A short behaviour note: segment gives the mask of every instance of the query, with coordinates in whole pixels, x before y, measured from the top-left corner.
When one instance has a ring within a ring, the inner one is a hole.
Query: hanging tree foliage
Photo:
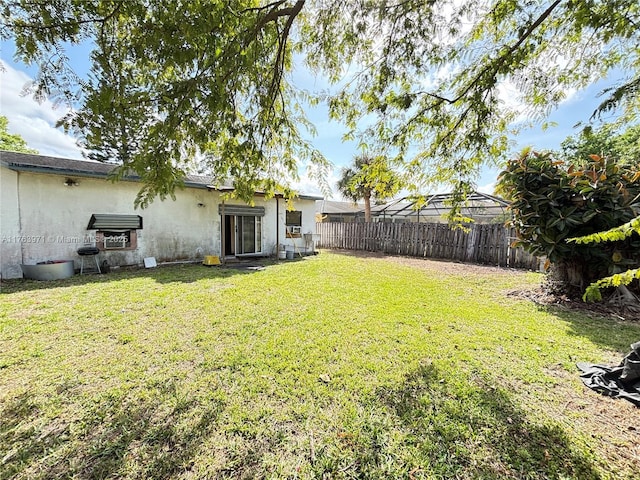
[[[633,263],[625,262],[623,255],[619,252],[615,252],[613,258],[615,264],[612,275],[607,276],[592,283],[587,287],[583,296],[583,300],[596,302],[602,300],[602,290],[609,287],[622,288],[623,296],[638,303],[638,298],[633,295],[626,287],[632,284],[634,280],[640,280],[640,268],[634,268],[624,269],[624,265],[628,266]],[[568,239],[569,242],[574,242],[578,244],[598,244],[604,242],[610,242],[623,241],[634,236],[640,237],[640,215],[630,221],[618,227],[603,232],[599,232],[581,237]],[[640,240],[636,239],[636,243],[640,246]]]
[[[420,188],[427,182],[451,182],[461,192],[469,189],[483,164],[501,159],[506,150],[509,124],[524,110],[538,121],[573,88],[581,88],[605,76],[612,68],[624,73],[623,81],[605,93],[599,111],[615,110],[634,116],[640,106],[637,93],[640,86],[640,7],[636,0],[558,0],[551,2],[521,2],[510,0],[389,1],[295,0],[262,1],[252,0],[201,0],[51,0],[44,2],[5,0],[2,7],[1,37],[15,40],[18,59],[41,66],[32,89],[36,96],[63,96],[79,108],[63,122],[78,131],[94,157],[117,162],[139,174],[146,184],[138,200],[144,206],[156,196],[170,196],[188,169],[188,160],[198,158],[220,177],[234,177],[239,196],[249,197],[257,187],[270,191],[296,174],[301,161],[312,161],[321,177],[329,166],[306,139],[305,129],[311,129],[301,110],[306,95],[291,84],[292,67],[303,62],[341,86],[326,96],[332,116],[346,122],[349,137],[360,134],[413,176],[413,187]],[[91,78],[77,81],[64,55],[66,43],[93,42]],[[363,131],[357,131],[363,120],[372,121]]]

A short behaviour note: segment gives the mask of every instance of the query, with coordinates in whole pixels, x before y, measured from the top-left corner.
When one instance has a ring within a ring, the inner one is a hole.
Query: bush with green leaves
[[[594,154],[579,164],[558,161],[551,152],[539,153],[526,148],[517,159],[509,161],[505,169],[499,176],[498,191],[511,201],[512,220],[517,236],[515,244],[536,255],[545,256],[553,267],[554,277],[566,293],[576,295],[581,294],[585,286],[622,268],[628,269],[640,266],[640,239],[636,234],[616,241],[599,244],[586,244],[566,241],[571,238],[585,236],[609,230],[631,221],[640,213],[640,170],[637,164],[615,162]]]
[[[630,125],[625,124],[621,125],[615,124],[605,124],[598,128],[587,126],[576,135],[567,137],[561,144],[561,154],[563,159],[579,164],[592,154],[596,154],[607,157],[607,159],[628,164],[637,164],[640,160],[640,124]]]
[[[583,300],[596,302],[602,300],[602,289],[611,287],[615,288],[628,287],[636,280],[640,281],[640,268],[636,268],[623,270],[620,265],[624,260],[621,255],[614,253],[614,260],[615,264],[613,274],[609,276],[592,283],[587,288],[583,296]],[[629,222],[605,232],[601,232],[581,237],[569,239],[570,242],[575,242],[579,244],[598,244],[602,242],[620,241],[629,238],[640,236],[640,215]],[[626,294],[627,298],[631,295]]]

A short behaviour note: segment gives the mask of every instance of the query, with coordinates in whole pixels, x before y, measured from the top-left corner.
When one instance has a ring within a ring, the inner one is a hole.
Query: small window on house
[[[132,230],[124,230],[122,231],[101,231],[103,239],[104,249],[122,249],[131,248],[131,244]]]
[[[137,248],[137,230],[142,228],[142,217],[137,215],[99,214],[93,214],[90,219],[87,229],[90,230],[96,229],[95,241],[95,246],[102,250],[132,250]]]
[[[300,211],[287,211],[286,214],[286,225],[289,226],[302,226],[302,220],[301,222],[302,212]]]
[[[132,250],[137,248],[137,231],[132,229],[128,230],[98,230],[96,233],[96,246],[101,250]]]
[[[302,217],[302,211],[286,211],[286,218],[285,222],[287,231],[287,237],[293,238],[297,238],[301,237]]]

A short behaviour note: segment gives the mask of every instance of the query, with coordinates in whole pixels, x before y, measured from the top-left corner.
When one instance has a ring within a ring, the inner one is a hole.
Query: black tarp
[[[580,376],[583,383],[588,387],[595,391],[607,396],[614,397],[623,398],[631,402],[638,407],[640,407],[640,341],[631,345],[631,352],[624,357],[621,363],[617,366],[613,367],[592,364],[581,362],[576,365],[583,372]]]

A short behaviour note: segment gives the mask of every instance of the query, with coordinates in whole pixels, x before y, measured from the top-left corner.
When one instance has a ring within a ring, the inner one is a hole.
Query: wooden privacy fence
[[[510,245],[515,236],[515,232],[499,224],[479,224],[471,225],[468,231],[453,229],[446,224],[424,223],[316,223],[316,232],[319,236],[318,248],[328,248],[371,251],[400,255],[453,260],[465,262],[538,270],[540,260],[526,252],[520,247],[514,248]]]

